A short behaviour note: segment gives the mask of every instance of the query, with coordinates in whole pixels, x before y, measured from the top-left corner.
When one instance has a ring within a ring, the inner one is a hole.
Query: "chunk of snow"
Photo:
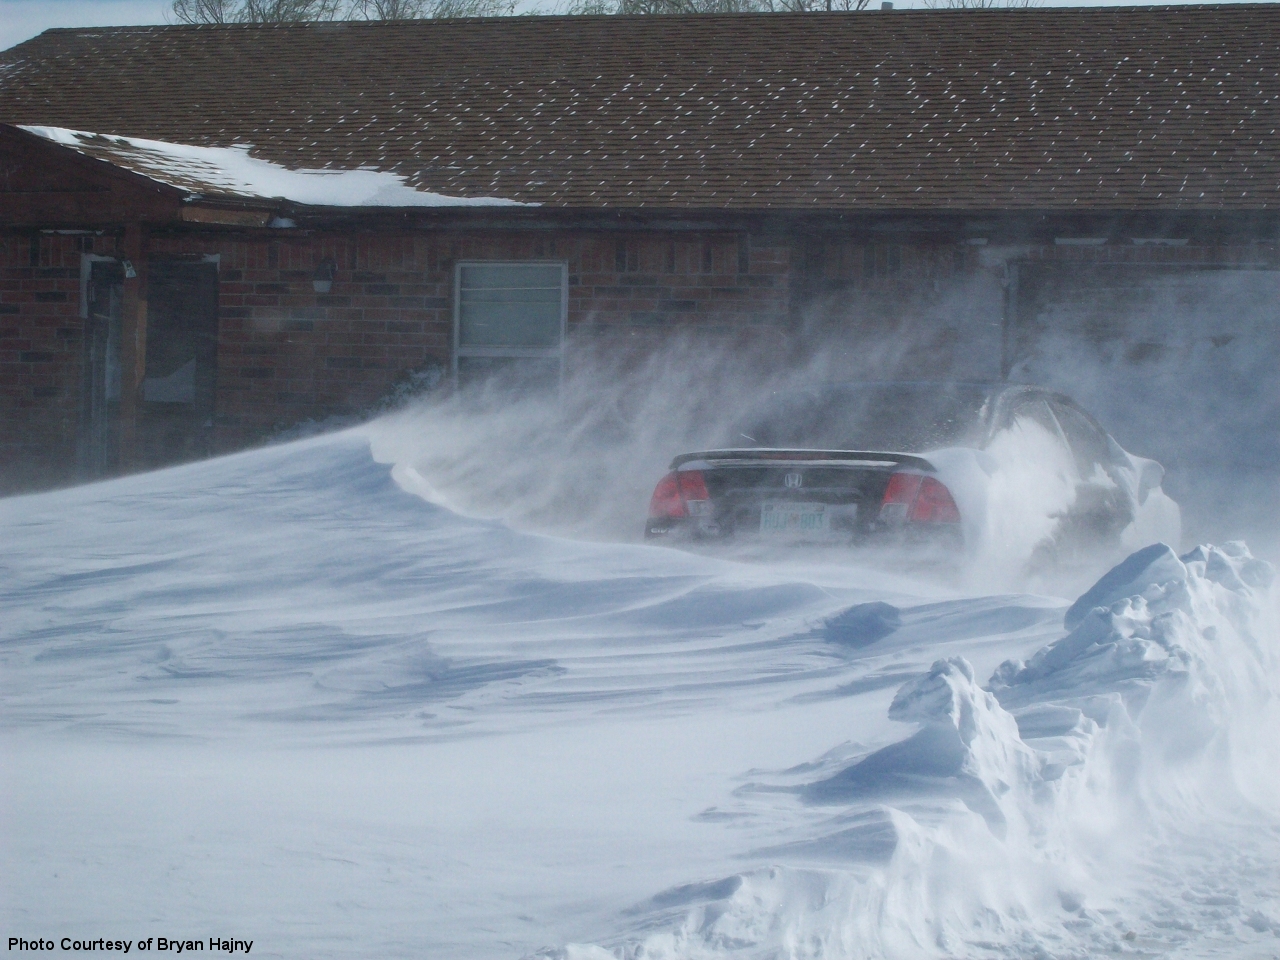
[[[1256,677],[1268,676],[1270,656],[1251,664],[1250,650],[1262,655],[1266,648],[1254,639],[1258,591],[1265,590],[1273,580],[1272,566],[1251,556],[1245,546],[1234,542],[1226,549],[1204,544],[1180,558],[1165,544],[1155,544],[1136,552],[1106,574],[1068,609],[1064,622],[1072,632],[1038,653],[1027,664],[1011,660],[1000,665],[990,682],[1004,704],[1022,704],[1067,696],[1082,697],[1121,694],[1130,710],[1140,709],[1156,680],[1171,673],[1196,676],[1193,682],[1223,688],[1217,671],[1245,657],[1244,674]]]
[[[991,694],[978,686],[972,666],[963,656],[936,661],[925,676],[902,686],[889,708],[889,719],[922,724],[920,730],[908,740],[882,749],[834,777],[807,787],[805,797],[818,802],[875,798],[890,801],[896,797],[937,793],[957,795],[969,808],[983,817],[994,832],[1004,835],[1007,819],[1001,800],[1015,784],[1029,785],[1039,766],[1019,736],[1016,723]]]
[[[901,625],[900,609],[884,602],[874,601],[854,606],[827,619],[824,625],[825,636],[833,642],[855,648],[871,645],[896,631]]]
[[[1135,552],[1107,573],[1092,587],[1077,599],[1064,615],[1064,624],[1069,631],[1075,629],[1090,611],[1099,608],[1108,607],[1117,602],[1140,594],[1144,591],[1174,581],[1183,581],[1188,572],[1172,549],[1163,543],[1156,543]]]

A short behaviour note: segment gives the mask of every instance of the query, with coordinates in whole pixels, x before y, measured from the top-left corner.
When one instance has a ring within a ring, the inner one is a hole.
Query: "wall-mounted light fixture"
[[[336,265],[332,259],[324,259],[316,266],[313,276],[313,289],[318,293],[327,293],[331,291],[333,281],[336,275]]]

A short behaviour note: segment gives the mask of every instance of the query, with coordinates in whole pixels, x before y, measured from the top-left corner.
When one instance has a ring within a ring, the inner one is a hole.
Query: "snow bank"
[[[394,172],[371,169],[290,169],[251,155],[252,144],[239,144],[228,147],[208,147],[42,126],[21,126],[25,131],[93,157],[103,159],[158,181],[202,194],[224,194],[242,197],[286,200],[301,204],[343,207],[411,207],[525,205],[517,201],[492,197],[458,197],[418,190]]]
[[[1270,566],[1236,544],[1200,547],[1180,558],[1161,543],[1139,551],[1101,578],[1066,614],[1070,632],[1026,661],[1005,661],[984,690],[965,658],[939,659],[927,674],[902,685],[889,708],[889,719],[919,725],[915,734],[790,790],[804,805],[827,812],[806,841],[765,850],[772,864],[690,890],[679,916],[670,912],[671,893],[641,908],[648,925],[667,923],[667,928],[602,948],[571,946],[553,955],[578,960],[608,956],[658,958],[766,957],[1081,956],[1115,951],[1165,955],[1215,925],[1243,947],[1280,931],[1275,879],[1280,876],[1279,712],[1280,660]],[[1253,876],[1226,893],[1206,888],[1202,845],[1250,850]],[[1127,899],[1123,884],[1142,873],[1166,887],[1140,909]],[[1262,872],[1269,889],[1249,888]]]
[[[985,820],[994,833],[1004,836],[1008,819],[1000,804],[1013,785],[1029,782],[1036,766],[1030,750],[1020,741],[1015,720],[1000,707],[992,695],[978,687],[971,665],[964,657],[937,661],[926,676],[902,686],[887,712],[891,720],[920,724],[919,731],[907,740],[888,746],[828,779],[808,785],[801,793],[808,802],[825,803],[872,799],[883,802],[933,795],[954,796]]]
[[[827,749],[832,732],[851,722],[873,743],[889,739],[885,708],[895,689],[941,655],[964,654],[988,671],[1014,652],[1027,656],[1054,635],[1062,604],[1041,598],[925,596],[904,576],[847,562],[742,565],[646,545],[585,543],[517,533],[499,523],[464,518],[402,489],[412,475],[373,462],[366,431],[353,430],[46,494],[0,500],[0,771],[5,812],[0,825],[0,917],[10,929],[130,938],[223,928],[256,941],[254,956],[515,958],[545,945],[604,937],[629,905],[691,877],[731,873],[743,849],[775,840],[774,820],[746,825],[715,810],[746,768],[786,766]],[[860,604],[896,629],[860,649],[823,628]]]
[[[1218,696],[1250,694],[1244,687],[1257,684],[1253,694],[1269,695],[1277,664],[1274,643],[1267,644],[1262,620],[1266,607],[1258,605],[1273,580],[1272,566],[1252,557],[1241,542],[1222,547],[1202,546],[1179,558],[1164,543],[1145,548],[1114,568],[1069,608],[1063,620],[1071,633],[1035,655],[1029,662],[1005,661],[992,677],[992,688],[1007,707],[1064,698],[1074,701],[1120,694],[1129,713],[1139,716],[1146,698],[1165,680],[1219,691]],[[1244,705],[1220,702],[1213,708],[1224,715]],[[1200,699],[1192,705],[1200,713],[1209,705]]]

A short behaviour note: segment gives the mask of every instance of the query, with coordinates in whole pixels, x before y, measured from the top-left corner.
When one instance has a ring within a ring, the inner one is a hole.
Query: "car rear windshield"
[[[847,385],[774,393],[740,420],[728,442],[733,446],[787,447],[908,452],[920,452],[947,446],[976,444],[981,440],[983,408],[988,390],[980,384],[916,383],[894,382]]]

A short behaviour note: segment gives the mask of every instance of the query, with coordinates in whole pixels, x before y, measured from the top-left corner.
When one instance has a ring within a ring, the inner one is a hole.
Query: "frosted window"
[[[459,347],[557,348],[560,344],[563,312],[563,270],[557,265],[492,264],[462,266],[460,270],[458,308]]]

